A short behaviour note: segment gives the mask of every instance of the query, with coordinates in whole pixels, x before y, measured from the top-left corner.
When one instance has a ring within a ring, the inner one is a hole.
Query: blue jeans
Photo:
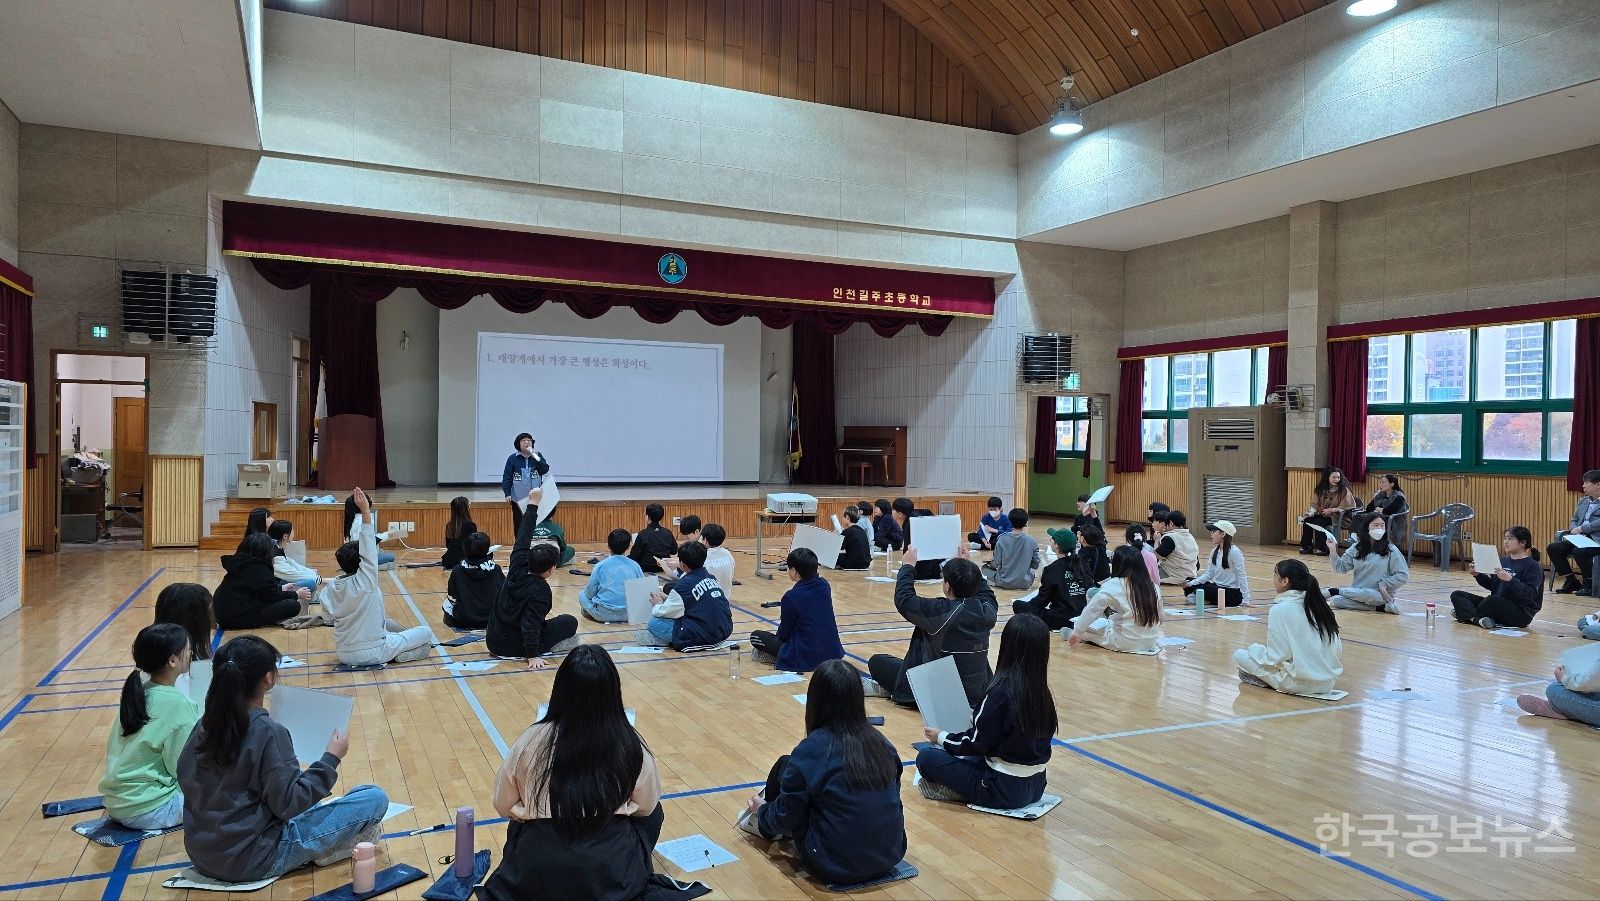
[[[599,602],[598,598],[592,599],[580,594],[578,602],[583,612],[591,619],[601,623],[613,624],[626,622],[628,617],[627,608],[615,608]]]
[[[314,592],[317,587],[317,579],[313,578],[304,578],[306,579],[293,580],[284,584],[287,586],[294,587],[303,587]]]
[[[1552,682],[1547,688],[1546,693],[1547,699],[1558,712],[1570,719],[1595,727],[1600,728],[1600,693],[1591,693],[1575,692],[1556,682]]]
[[[1586,615],[1580,618],[1577,623],[1578,628],[1582,636],[1587,639],[1594,640],[1600,640],[1600,626],[1591,624]]]
[[[675,620],[656,616],[652,616],[647,626],[647,630],[658,639],[668,642],[672,641]]]
[[[382,788],[371,785],[361,785],[353,788],[344,796],[314,807],[287,822],[279,840],[276,858],[268,876],[280,876],[320,859],[341,852],[348,858],[358,834],[381,821],[388,808],[389,800]]]
[[[381,566],[394,563],[396,559],[395,553],[385,552],[380,550],[378,553],[378,565]]]

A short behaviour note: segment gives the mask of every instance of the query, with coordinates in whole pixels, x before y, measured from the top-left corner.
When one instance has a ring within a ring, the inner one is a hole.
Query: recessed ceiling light
[[[1398,0],[1353,0],[1346,10],[1347,14],[1360,17],[1368,17],[1382,14],[1390,11],[1397,6]]]

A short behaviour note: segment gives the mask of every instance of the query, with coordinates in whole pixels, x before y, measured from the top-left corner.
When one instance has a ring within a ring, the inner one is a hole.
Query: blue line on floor
[[[109,626],[114,619],[130,606],[137,597],[158,577],[165,572],[165,567],[161,567],[144,580],[130,595],[109,614],[74,647],[37,684],[42,687],[47,685],[63,670],[96,638]]]
[[[3,732],[19,714],[23,713],[28,704],[37,696],[33,694],[24,694],[19,699],[0,719],[0,732]]]
[[[487,735],[503,758],[509,756],[509,746],[464,678],[462,673],[452,673],[453,677],[469,706],[475,713]],[[427,626],[428,623],[409,592],[394,571],[390,571],[390,576],[401,592],[406,603],[422,626]],[[448,664],[453,662],[451,656],[441,647],[438,655]]]
[[[1443,897],[1384,873],[1350,858],[1327,852],[1318,846],[1240,813],[1198,796],[1060,739],[1053,739],[1052,743],[1106,766],[1142,782],[1326,859],[1342,865],[1427,901],[1446,901]]]
[[[132,866],[143,840],[137,840],[122,847],[107,884],[102,894],[102,901],[119,901],[126,883],[129,868]]]
[[[224,630],[219,626],[212,637],[211,644],[211,652],[213,657],[221,644]]]

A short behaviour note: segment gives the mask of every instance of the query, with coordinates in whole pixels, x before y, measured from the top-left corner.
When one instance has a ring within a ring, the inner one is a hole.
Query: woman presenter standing
[[[550,468],[547,460],[539,453],[534,450],[534,437],[525,431],[517,436],[514,443],[516,449],[506,462],[502,478],[502,488],[506,501],[511,505],[513,530],[520,528],[522,513],[521,503],[533,488],[542,487],[544,479]]]

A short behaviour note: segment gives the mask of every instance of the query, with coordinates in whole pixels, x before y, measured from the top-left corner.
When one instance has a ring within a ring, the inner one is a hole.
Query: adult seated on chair
[[[1365,529],[1367,523],[1374,519],[1382,518],[1387,522],[1388,517],[1400,514],[1408,508],[1408,502],[1400,486],[1399,477],[1393,474],[1385,474],[1379,478],[1379,491],[1360,509],[1350,514],[1350,526],[1352,534],[1359,536]]]
[[[1600,548],[1579,548],[1561,536],[1547,548],[1555,574],[1565,577],[1562,585],[1555,590],[1559,594],[1576,594],[1592,597],[1598,596],[1594,582],[1587,577],[1593,563],[1600,555]],[[1584,472],[1582,488],[1583,495],[1577,503],[1566,534],[1585,537],[1600,542],[1600,468]]]
[[[906,549],[897,578],[894,603],[899,614],[915,627],[905,658],[883,654],[875,655],[867,662],[872,681],[863,685],[869,697],[888,697],[898,705],[915,707],[915,701],[905,671],[913,667],[953,655],[969,703],[976,707],[982,698],[992,675],[988,659],[989,637],[998,617],[995,595],[976,564],[967,558],[968,549],[960,546],[957,559],[945,561],[941,571],[943,578],[942,597],[924,598],[916,593],[917,552],[913,548]]]
[[[1336,467],[1331,467],[1325,471],[1315,489],[1312,508],[1303,519],[1299,553],[1306,555],[1314,554],[1324,556],[1330,553],[1325,535],[1312,526],[1318,526],[1337,533],[1338,523],[1344,514],[1358,507],[1358,501],[1350,488],[1344,473]]]

